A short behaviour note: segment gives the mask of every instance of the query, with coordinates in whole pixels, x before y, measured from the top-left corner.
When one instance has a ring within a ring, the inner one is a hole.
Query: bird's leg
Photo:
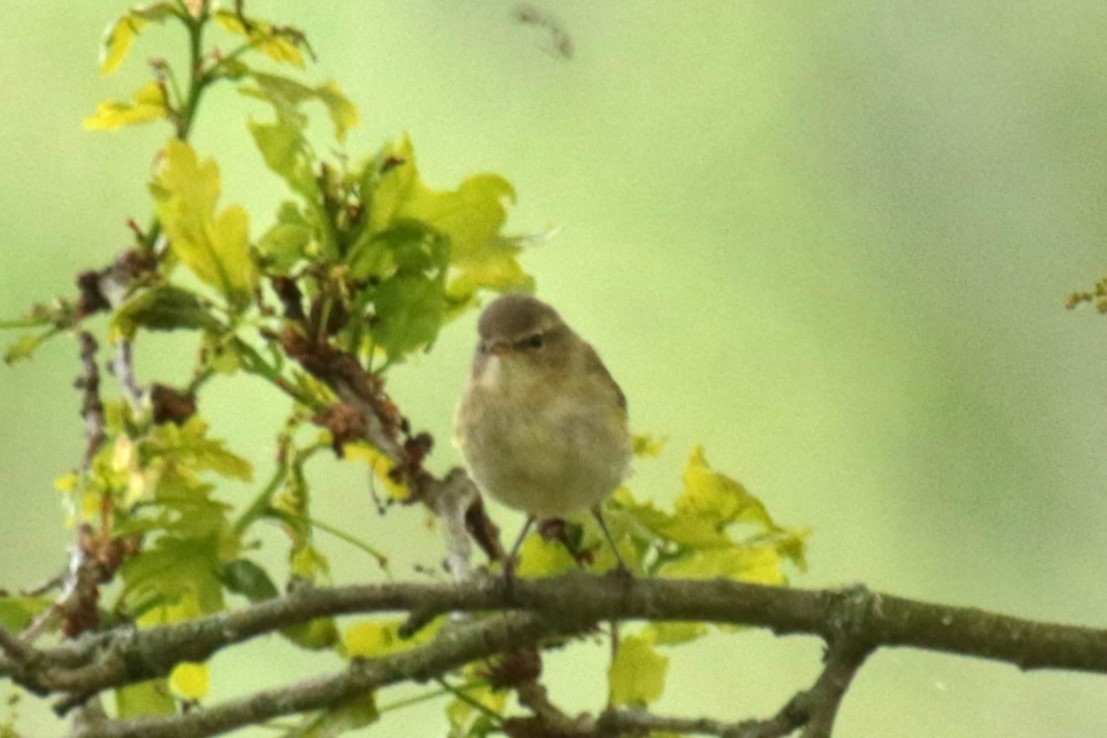
[[[509,582],[513,581],[515,577],[515,568],[519,551],[530,529],[536,520],[535,516],[529,515],[504,564],[504,569],[505,579]]]
[[[615,575],[623,579],[628,583],[633,579],[633,575],[623,559],[602,515],[601,505],[596,505],[591,509],[616,557],[618,565],[614,571]],[[620,641],[619,619],[613,618],[609,621],[610,629],[611,666],[613,666],[618,653]]]
[[[626,565],[610,532],[603,517],[602,510],[600,505],[596,505],[591,510],[594,516],[602,530],[618,562],[615,572],[627,576],[632,576],[630,568]]]

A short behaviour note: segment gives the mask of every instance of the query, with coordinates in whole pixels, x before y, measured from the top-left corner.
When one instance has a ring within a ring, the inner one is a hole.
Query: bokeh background
[[[523,233],[560,227],[558,238],[527,253],[524,261],[547,298],[596,346],[628,394],[635,430],[669,437],[664,455],[638,465],[635,492],[663,504],[677,492],[682,465],[694,444],[703,443],[712,464],[744,481],[786,525],[812,527],[811,568],[794,583],[815,588],[860,582],[897,594],[1072,623],[1107,626],[1107,348],[1107,322],[1089,310],[1067,312],[1064,298],[1107,273],[1107,5],[1086,0],[1034,4],[955,0],[817,3],[628,0],[540,2],[573,37],[573,59],[558,59],[547,35],[514,21],[512,2],[304,2],[251,0],[253,13],[304,28],[320,56],[309,77],[337,79],[362,112],[347,149],[355,158],[408,131],[429,184],[445,188],[478,171],[500,172],[519,190],[510,226]],[[0,317],[16,317],[32,302],[70,291],[76,270],[105,264],[130,241],[125,219],[149,217],[147,182],[154,153],[170,132],[164,124],[95,135],[79,125],[101,99],[127,96],[146,80],[148,56],[180,57],[182,38],[159,28],[144,34],[123,71],[104,79],[95,65],[99,34],[129,3],[8,0],[0,8]],[[910,651],[880,651],[863,670],[839,717],[842,735],[1023,737],[1100,735],[1107,720],[1104,677],[1019,671],[1009,666]],[[58,339],[29,364],[0,369],[0,585],[31,586],[61,569],[70,537],[53,479],[73,467],[82,450],[74,342]],[[818,642],[742,632],[673,653],[668,692],[657,709],[732,719],[769,714],[817,674]],[[323,461],[313,465],[319,517],[353,530],[392,555],[398,577],[435,562],[442,545],[420,511],[373,512],[364,473]],[[248,206],[255,238],[286,193],[252,147],[244,121],[269,112],[227,88],[207,99],[192,142],[224,168],[224,200]],[[474,315],[448,328],[433,351],[395,373],[390,387],[409,416],[440,439],[432,464],[442,470],[459,460],[446,440],[469,360]],[[265,473],[272,458],[273,425],[287,407],[261,384],[214,384],[201,405],[218,432]],[[269,641],[216,660],[215,689],[223,696],[340,666]],[[547,664],[555,699],[580,710],[602,707],[604,653],[600,646],[558,655]],[[181,381],[190,349],[151,340],[138,348],[140,380]],[[441,701],[387,714],[373,735],[442,734]],[[330,540],[336,581],[380,579],[365,555]],[[17,708],[26,735],[62,735],[43,705],[27,697]],[[245,485],[225,493],[239,504],[250,494]],[[512,528],[520,518],[496,508],[497,519]],[[416,692],[398,690],[381,696],[382,705]]]

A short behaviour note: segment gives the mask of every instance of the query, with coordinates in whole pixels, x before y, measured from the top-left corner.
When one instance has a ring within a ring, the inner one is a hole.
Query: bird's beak
[[[494,341],[489,347],[489,352],[496,356],[503,356],[511,350],[511,344],[505,341]]]

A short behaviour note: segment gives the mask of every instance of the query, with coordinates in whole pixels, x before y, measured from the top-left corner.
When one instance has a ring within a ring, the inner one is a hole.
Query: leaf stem
[[[374,558],[391,581],[393,578],[388,563],[388,557],[373,547],[365,543],[349,533],[307,515],[300,514],[294,516],[308,523],[312,526],[330,534],[365,552]],[[289,513],[282,513],[286,515],[293,516]]]
[[[399,699],[386,705],[380,706],[377,711],[382,714],[389,711],[425,702],[447,695],[456,693],[454,690],[460,691],[470,689],[481,685],[483,682],[474,681],[455,688],[446,687],[421,693],[410,697]]]
[[[456,698],[472,707],[494,721],[497,726],[502,726],[503,720],[503,716],[467,694],[464,690],[477,685],[471,684],[461,687],[455,687],[449,684],[444,677],[436,677],[435,681],[441,685],[443,689],[452,694]]]

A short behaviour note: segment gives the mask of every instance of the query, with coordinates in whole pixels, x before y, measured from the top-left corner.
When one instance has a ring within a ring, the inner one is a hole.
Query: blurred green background
[[[498,171],[519,190],[511,229],[530,232],[560,226],[560,236],[524,256],[540,290],[599,351],[628,394],[635,429],[670,438],[662,458],[641,463],[632,485],[640,496],[663,502],[674,496],[689,449],[702,442],[713,465],[743,480],[787,526],[812,526],[811,570],[794,581],[810,588],[859,582],[898,594],[1086,625],[1107,626],[1106,322],[1091,311],[1066,312],[1065,296],[1107,273],[1107,46],[1107,5],[1087,0],[1032,4],[981,1],[796,3],[629,0],[543,2],[571,34],[577,51],[569,62],[551,55],[547,36],[514,21],[511,2],[253,2],[253,13],[304,28],[320,56],[312,78],[336,77],[363,114],[347,150],[358,157],[409,131],[428,183],[447,189],[475,171]],[[158,124],[107,135],[84,132],[79,123],[106,97],[126,97],[146,79],[148,56],[179,58],[183,39],[161,28],[144,34],[123,71],[105,80],[96,67],[101,30],[130,3],[9,0],[0,7],[0,244],[0,315],[13,318],[35,300],[71,291],[76,270],[104,265],[130,241],[124,222],[150,213],[145,183],[169,128]],[[863,670],[839,717],[842,735],[1025,737],[1102,734],[1107,718],[1103,676],[1019,672],[1012,667],[910,651],[880,651]],[[0,585],[28,587],[60,571],[70,537],[52,480],[77,464],[82,448],[74,342],[59,339],[29,364],[0,371],[0,466],[3,470]],[[743,632],[675,651],[663,710],[732,719],[769,714],[818,673],[818,642]],[[286,193],[252,147],[244,120],[269,113],[227,88],[207,99],[192,142],[224,168],[224,200],[249,208],[256,238]],[[318,517],[346,526],[392,554],[399,577],[436,562],[442,545],[419,510],[373,514],[363,471],[316,462]],[[439,438],[432,465],[443,470],[459,460],[447,439],[474,337],[471,316],[446,331],[432,353],[396,372],[390,388],[413,421]],[[249,381],[215,384],[202,403],[216,430],[266,472],[284,402]],[[215,690],[224,696],[339,667],[338,659],[311,657],[269,641],[216,659]],[[558,654],[547,663],[555,700],[580,711],[602,708],[604,651],[600,646]],[[149,340],[138,347],[140,380],[182,381],[193,346]],[[387,715],[373,735],[442,734],[441,702]],[[337,582],[381,578],[363,554],[328,540]],[[26,698],[19,726],[29,735],[61,735],[43,705]],[[519,517],[497,507],[495,517],[512,529]],[[250,488],[226,493],[241,504]]]

